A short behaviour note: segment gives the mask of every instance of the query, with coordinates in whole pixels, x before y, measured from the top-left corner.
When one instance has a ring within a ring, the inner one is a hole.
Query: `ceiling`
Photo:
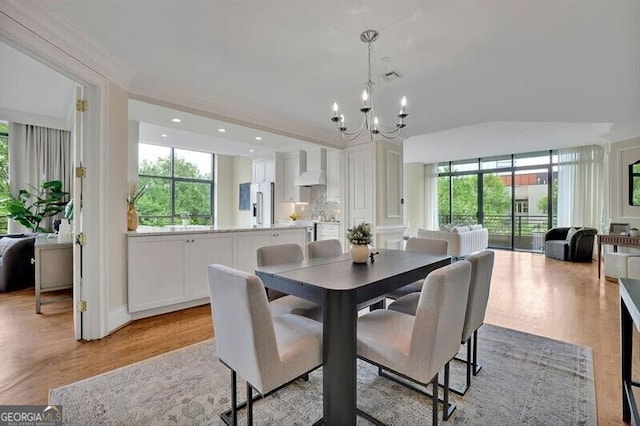
[[[404,134],[405,148],[413,154],[406,161],[434,161],[473,157],[498,149],[503,153],[570,146],[611,141],[640,135],[640,2],[634,0],[476,1],[324,1],[160,2],[92,0],[83,1],[25,0],[30,8],[46,7],[56,18],[84,35],[103,54],[118,64],[118,75],[109,76],[138,99],[157,99],[163,104],[287,137],[337,146],[341,144],[330,120],[332,102],[337,101],[351,128],[357,125],[360,93],[366,79],[366,45],[359,40],[360,31],[374,27],[381,35],[373,47],[373,76],[376,83],[375,107],[383,123],[390,123],[397,112],[400,96],[407,95],[410,115]],[[387,83],[380,75],[395,69],[402,77]]]

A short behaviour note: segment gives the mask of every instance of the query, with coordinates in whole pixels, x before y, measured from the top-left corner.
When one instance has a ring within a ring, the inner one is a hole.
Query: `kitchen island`
[[[285,226],[276,225],[271,227],[230,227],[194,226],[148,227],[127,233],[128,261],[128,310],[132,320],[209,303],[207,265],[217,263],[253,273],[257,265],[256,251],[258,247],[274,244],[296,243],[304,248],[306,241],[306,227],[297,225]]]

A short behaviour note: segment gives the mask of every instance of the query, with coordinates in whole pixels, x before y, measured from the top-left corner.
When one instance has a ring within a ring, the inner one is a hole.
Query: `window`
[[[511,249],[535,250],[534,236],[544,232],[557,223],[557,166],[558,158],[555,150],[520,154],[512,154],[450,162],[438,163],[438,210],[440,224],[452,223],[481,223],[489,230],[489,246]]]
[[[516,214],[527,214],[528,212],[528,200],[524,199],[525,200],[516,200],[515,203],[515,208]]]
[[[136,207],[140,216],[140,225],[164,226],[183,222],[181,216],[189,218],[189,223],[196,225],[213,225],[213,154],[168,147],[139,143],[139,160],[138,169],[140,185],[148,185],[148,190],[138,203]]]
[[[8,128],[8,124],[5,122],[0,122],[0,198],[6,198],[9,193],[9,151]],[[8,227],[8,221],[5,214],[0,214],[0,233],[3,234],[7,233]]]
[[[640,206],[640,160],[629,165],[629,204],[633,206]]]

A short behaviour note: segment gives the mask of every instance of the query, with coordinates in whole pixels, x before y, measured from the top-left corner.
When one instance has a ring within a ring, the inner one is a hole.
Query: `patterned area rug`
[[[597,420],[591,349],[490,325],[484,325],[479,332],[479,360],[483,367],[465,396],[450,395],[459,406],[447,424],[508,425],[520,424],[535,425],[595,425]],[[49,404],[62,404],[66,424],[80,425],[109,424],[127,425],[168,424],[186,425],[223,424],[218,415],[229,407],[229,370],[216,360],[215,340],[210,340],[50,391]],[[377,369],[358,360],[358,407],[391,425],[428,424],[431,418],[430,399],[377,375]],[[308,425],[320,418],[322,411],[322,368],[311,373],[309,382],[299,380],[254,405],[254,423],[262,425]],[[453,385],[460,388],[464,382],[465,366],[453,361],[451,371]],[[244,392],[244,383],[238,383],[239,392]],[[358,424],[370,424],[358,417]]]

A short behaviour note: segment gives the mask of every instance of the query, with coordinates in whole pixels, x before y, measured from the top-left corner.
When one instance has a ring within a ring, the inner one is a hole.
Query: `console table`
[[[73,243],[58,243],[57,238],[49,238],[45,235],[41,235],[36,238],[34,249],[35,257],[33,261],[35,264],[35,291],[36,313],[41,314],[41,305],[65,300],[71,298],[68,296],[64,296],[52,298],[45,300],[41,300],[41,294],[45,292],[73,288]]]
[[[620,246],[633,247],[640,248],[640,237],[634,237],[622,235],[608,234],[597,234],[598,254],[598,278],[600,279],[601,275],[602,253],[602,245],[613,245],[614,252],[617,252],[617,247]]]

